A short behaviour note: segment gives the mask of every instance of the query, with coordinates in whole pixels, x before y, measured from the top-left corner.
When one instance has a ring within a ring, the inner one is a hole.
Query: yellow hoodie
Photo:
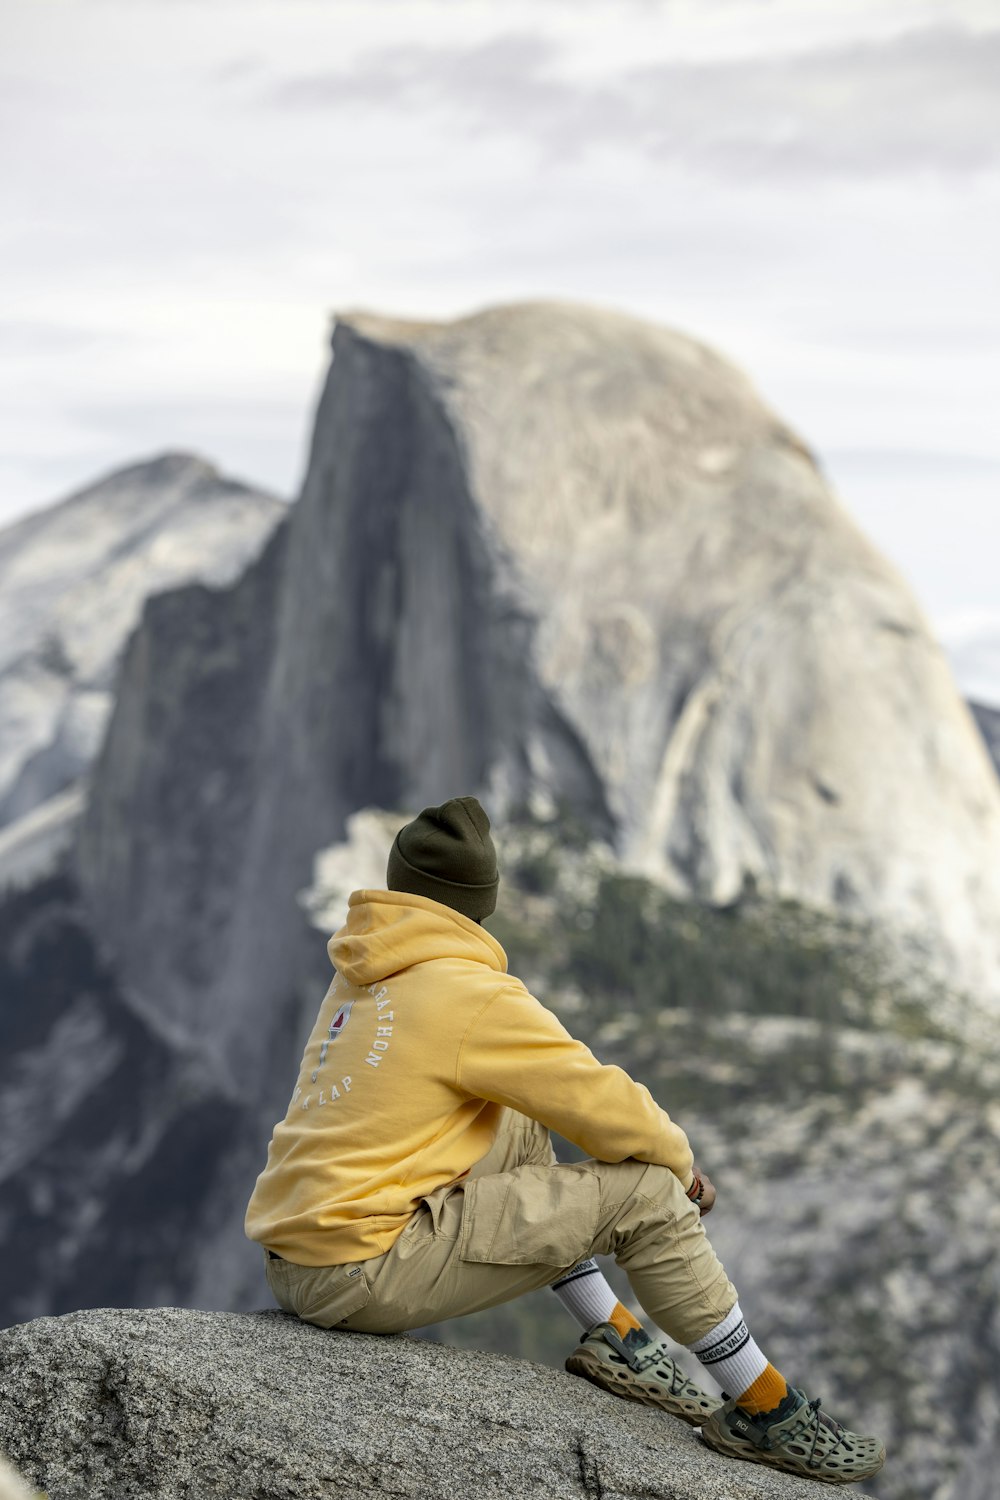
[[[617,1067],[602,1065],[507,969],[506,955],[495,939],[474,921],[430,899],[396,891],[364,890],[351,894],[347,924],[327,944],[336,972],[309,1039],[287,1114],[273,1132],[266,1167],[258,1179],[246,1216],[246,1234],[286,1259],[311,1267],[373,1258],[391,1248],[425,1195],[463,1176],[491,1145],[502,1106],[511,1106],[573,1141],[596,1159],[613,1162],[630,1157],[665,1165],[688,1187],[692,1180],[692,1154],[685,1134],[638,1084]]]

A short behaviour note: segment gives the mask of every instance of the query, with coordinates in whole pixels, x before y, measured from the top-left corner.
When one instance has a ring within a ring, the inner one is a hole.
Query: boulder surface
[[[699,1500],[817,1500],[813,1482],[724,1459],[706,1449],[688,1426],[654,1410],[622,1401],[558,1371],[492,1354],[463,1351],[415,1339],[319,1331],[277,1311],[240,1315],[161,1309],[153,1311],[95,1310],[24,1324],[0,1333],[0,1440],[23,1470],[55,1500],[168,1500],[251,1497],[255,1500],[324,1500],[332,1496],[430,1500]]]

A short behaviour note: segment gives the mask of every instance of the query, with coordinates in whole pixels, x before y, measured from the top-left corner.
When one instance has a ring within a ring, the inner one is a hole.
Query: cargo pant
[[[279,1306],[316,1325],[374,1333],[401,1332],[494,1306],[551,1283],[590,1254],[614,1255],[651,1321],[681,1344],[692,1344],[716,1326],[734,1306],[738,1296],[706,1237],[699,1213],[669,1169],[636,1161],[557,1164],[547,1130],[535,1121],[507,1109],[491,1149],[463,1180],[428,1195],[389,1252],[353,1264],[314,1268],[267,1257],[267,1278]]]

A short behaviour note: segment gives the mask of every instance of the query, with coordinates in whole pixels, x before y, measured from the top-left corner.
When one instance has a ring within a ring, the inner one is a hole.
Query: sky
[[[808,441],[847,508],[908,579],[952,655],[965,691],[1000,705],[1000,2],[993,0],[278,0],[3,0],[0,21],[0,525],[116,468],[168,449],[192,449],[230,473],[293,497],[299,487],[334,312],[350,308],[445,319],[504,301],[554,297],[620,308],[706,340],[747,371],[766,400]]]

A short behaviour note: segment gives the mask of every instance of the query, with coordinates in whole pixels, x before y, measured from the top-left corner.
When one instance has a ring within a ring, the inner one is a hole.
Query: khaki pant
[[[669,1169],[632,1160],[614,1164],[592,1160],[570,1165],[556,1164],[548,1133],[539,1123],[507,1110],[492,1148],[462,1182],[439,1189],[425,1199],[393,1247],[383,1255],[350,1265],[312,1268],[268,1257],[267,1278],[279,1306],[314,1324],[373,1333],[399,1332],[487,1308],[558,1280],[561,1274],[592,1254],[616,1256],[643,1308],[657,1326],[683,1345],[693,1343],[719,1324],[738,1297],[705,1234],[699,1214]]]

